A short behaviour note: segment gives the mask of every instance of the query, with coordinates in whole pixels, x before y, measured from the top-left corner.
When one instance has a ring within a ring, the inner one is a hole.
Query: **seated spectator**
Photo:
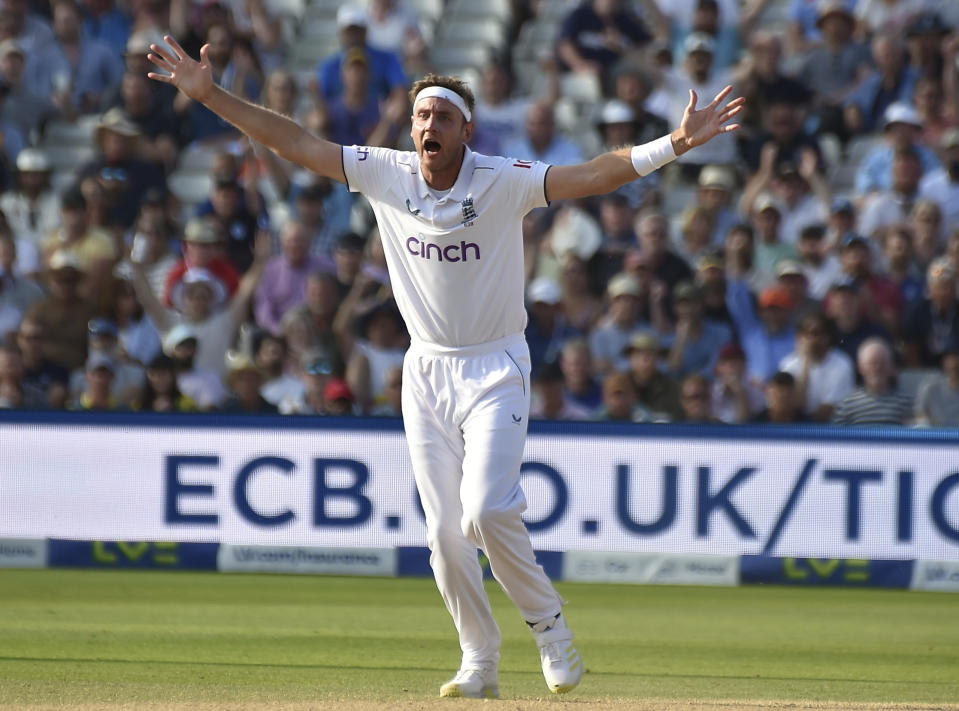
[[[671,295],[669,290],[681,281],[690,280],[693,276],[692,270],[686,262],[670,249],[669,224],[664,214],[654,210],[640,212],[634,224],[640,245],[640,255],[653,280],[662,283],[666,290],[666,310],[670,309]]]
[[[951,232],[959,228],[959,128],[952,128],[943,133],[939,146],[943,160],[942,166],[925,174],[920,182],[918,197],[923,200],[931,200],[939,205],[945,217],[946,228]],[[0,200],[0,206],[4,205]]]
[[[70,370],[81,367],[86,361],[87,322],[96,314],[93,304],[82,297],[80,291],[80,284],[84,277],[79,261],[71,253],[58,250],[50,257],[46,278],[50,296],[33,304],[25,317],[42,329],[45,338],[43,354],[57,365]]]
[[[258,325],[275,335],[280,335],[282,318],[289,310],[305,301],[308,276],[315,271],[332,271],[332,261],[311,254],[311,234],[298,220],[289,220],[284,226],[280,239],[282,253],[272,258],[265,269],[254,298],[254,312]]]
[[[722,323],[711,321],[705,318],[701,291],[693,282],[684,281],[677,284],[672,291],[676,322],[669,347],[666,366],[674,377],[682,378],[692,373],[710,374],[714,371],[719,353],[723,347],[732,340],[732,333],[729,327]]]
[[[954,334],[942,349],[939,372],[926,377],[920,384],[915,403],[915,424],[924,426],[945,427],[959,427],[959,334]]]
[[[477,134],[483,134],[477,139],[493,148],[493,153],[501,153],[499,147],[512,141],[521,140],[524,134],[526,117],[532,101],[528,96],[514,95],[514,75],[508,62],[494,61],[487,64],[482,71],[482,93],[476,99],[474,142]]]
[[[562,293],[562,305],[563,315],[572,330],[581,334],[585,334],[589,332],[598,320],[602,312],[602,303],[590,289],[589,272],[587,262],[574,253],[570,252],[562,259],[560,281]]]
[[[262,396],[261,389],[264,382],[264,376],[260,370],[248,356],[241,354],[231,354],[227,363],[227,384],[231,392],[219,410],[230,413],[259,414],[278,413],[277,407]]]
[[[325,272],[313,272],[308,277],[304,303],[285,313],[281,323],[281,329],[290,349],[291,357],[302,359],[317,353],[323,354],[339,370],[344,363],[343,346],[339,341],[334,328],[338,311],[341,303],[339,299],[336,278]]]
[[[599,225],[601,229],[601,240],[592,257],[586,257],[590,262],[593,274],[593,281],[597,284],[607,285],[610,278],[623,270],[625,256],[628,251],[638,248],[638,241],[634,228],[634,220],[637,214],[626,196],[617,191],[599,198]],[[574,232],[579,235],[587,234],[585,230],[575,228]],[[555,228],[550,239],[551,245],[555,247]],[[582,252],[587,250],[583,249],[578,256],[585,256]]]
[[[598,116],[596,126],[602,142],[596,154],[618,149],[623,146],[639,145],[646,142],[638,140],[640,124],[636,114],[630,105],[619,99],[611,99],[604,104]],[[658,171],[621,186],[611,194],[623,196],[632,208],[639,209],[657,204],[661,201],[660,189],[661,181],[660,175]],[[653,117],[646,114],[647,120]]]
[[[799,74],[814,92],[813,106],[815,119],[818,126],[817,133],[832,133],[844,141],[849,137],[846,133],[843,118],[843,104],[856,88],[870,66],[869,47],[854,39],[855,19],[846,2],[837,0],[817,3],[818,14],[817,25],[823,41],[813,46],[803,59]]]
[[[683,378],[680,385],[679,398],[681,413],[680,421],[688,423],[708,424],[721,422],[711,412],[711,385],[709,379],[701,373],[692,373]]]
[[[694,205],[685,209],[680,218],[680,236],[675,245],[676,253],[688,264],[694,264],[704,255],[714,250],[711,240],[714,232],[712,212],[700,205]]]
[[[857,365],[863,384],[839,402],[834,412],[832,421],[837,424],[850,425],[879,424],[901,425],[908,424],[912,418],[913,404],[911,397],[898,391],[895,385],[895,367],[892,350],[888,343],[880,339],[868,339],[860,347],[857,357]]]
[[[72,410],[95,411],[105,411],[121,409],[121,405],[113,397],[113,383],[116,373],[116,363],[110,356],[100,353],[91,355],[85,364],[84,373],[85,386],[81,393],[67,406]]]
[[[757,254],[755,230],[752,224],[744,222],[734,226],[727,235],[723,248],[720,252],[721,256],[719,267],[712,267],[713,270],[726,268],[723,274],[724,294],[729,295],[725,288],[726,274],[733,275],[745,283],[750,290],[759,291],[769,283],[771,275],[760,270],[755,263]],[[772,214],[762,215],[771,211],[764,209],[759,214],[765,222],[756,221],[757,225],[778,235],[778,210],[773,210]],[[712,262],[711,257],[706,257],[706,263]],[[719,284],[719,277],[715,276],[714,281]]]
[[[99,0],[95,2],[84,2],[83,32],[85,36],[103,43],[112,50],[116,59],[122,59],[132,25],[132,19],[128,11],[124,8],[118,7],[114,0]]]
[[[854,362],[861,344],[869,338],[878,338],[891,342],[890,333],[870,315],[874,313],[869,307],[868,298],[856,284],[850,281],[839,281],[831,287],[824,303],[826,313],[833,325],[836,347],[843,351]]]
[[[226,236],[225,255],[241,274],[248,270],[253,260],[253,250],[257,232],[266,221],[265,216],[256,214],[248,206],[248,201],[244,199],[244,191],[237,179],[226,175],[215,176],[214,184],[210,196],[212,210],[208,217],[220,223],[223,232]]]
[[[943,42],[950,33],[950,26],[943,19],[939,12],[928,10],[915,15],[905,33],[908,43],[909,60],[911,65],[917,68],[921,76],[930,80],[941,87],[940,81],[942,77],[945,61]],[[915,101],[918,110],[920,101],[916,97]],[[929,3],[930,7],[934,7],[936,3]]]
[[[29,139],[32,131],[36,129],[43,130],[50,119],[55,115],[56,111],[50,96],[39,94],[24,80],[27,55],[23,47],[17,39],[9,38],[0,42],[0,81],[7,86],[8,91],[2,101],[2,113],[4,120],[15,126],[18,133]]]
[[[20,352],[23,369],[22,383],[25,390],[34,389],[44,394],[45,407],[52,409],[61,409],[65,406],[68,390],[69,370],[45,357],[47,331],[43,323],[28,316],[22,320],[16,335],[16,344]]]
[[[919,268],[915,259],[911,231],[903,225],[891,227],[886,237],[884,247],[885,273],[898,288],[902,296],[902,301],[907,311],[912,305],[923,297],[925,285],[922,272]]]
[[[585,340],[577,338],[567,341],[561,352],[559,364],[563,374],[564,384],[564,400],[572,406],[589,414],[594,413],[602,403],[602,389],[600,383],[594,378],[589,347]]]
[[[166,94],[160,90],[162,84],[152,81],[144,74],[136,70],[132,71],[128,69],[124,74],[121,82],[119,101],[116,105],[139,132],[139,139],[136,146],[136,157],[149,162],[161,165],[167,173],[174,168],[177,157],[178,147],[185,129],[181,124]]]
[[[59,111],[67,116],[95,112],[100,109],[102,98],[120,82],[122,66],[108,46],[84,36],[80,9],[74,0],[55,0],[51,3],[53,15],[53,41],[33,47],[24,46],[27,53],[27,63],[25,69],[25,82],[39,96],[49,96]]]
[[[61,259],[67,257],[86,280],[81,286],[85,294],[94,294],[95,287],[106,279],[118,254],[114,241],[109,234],[98,228],[90,225],[87,212],[87,202],[80,190],[75,188],[63,193],[61,200],[61,226],[47,236],[43,244],[44,263],[49,266],[52,262],[52,255],[58,253],[62,255]]]
[[[941,255],[948,241],[943,221],[943,213],[939,204],[929,200],[920,200],[915,203],[907,226],[911,229],[913,237],[913,247],[914,257],[920,269],[924,271],[937,257]]]
[[[855,17],[868,37],[884,31],[896,33],[900,36],[904,36],[915,18],[928,4],[917,0],[859,0],[855,9]]]
[[[679,399],[679,388],[676,380],[660,368],[664,352],[663,345],[655,334],[646,332],[635,335],[624,350],[624,354],[629,360],[629,374],[632,381],[637,402],[658,421],[666,421],[680,419],[682,415]]]
[[[927,296],[914,304],[904,322],[903,333],[905,366],[910,367],[937,367],[946,346],[953,337],[959,336],[959,299],[957,295],[957,273],[947,258],[939,258],[930,265],[926,276]]]
[[[564,18],[559,32],[557,52],[562,70],[593,77],[600,83],[617,61],[643,47],[652,37],[646,26],[622,0],[583,0]]]
[[[920,74],[913,91],[912,102],[915,107],[923,125],[923,130],[919,140],[922,144],[935,150],[939,148],[943,137],[947,131],[956,126],[959,109],[951,102],[946,102],[941,79],[932,74],[923,74],[920,70]],[[942,54],[938,52],[936,56],[941,58]]]
[[[368,40],[371,47],[393,53],[402,59],[405,66],[422,67],[426,60],[427,46],[420,27],[420,21],[416,11],[401,0],[370,0],[368,20]]]
[[[347,297],[361,273],[364,259],[364,252],[367,244],[366,239],[355,233],[349,232],[340,236],[333,251],[334,273],[339,292],[339,297],[341,301]],[[372,285],[371,280],[365,278],[360,280],[362,283]],[[361,294],[362,297],[369,294]]]
[[[347,364],[346,380],[354,396],[353,400],[361,413],[366,413],[374,406],[385,402],[386,392],[386,375],[392,367],[401,366],[409,343],[409,337],[404,323],[393,301],[374,304],[359,316],[356,323],[357,337]]]
[[[39,249],[45,237],[60,225],[60,197],[51,189],[50,180],[52,169],[48,154],[41,148],[26,148],[17,156],[15,187],[0,195],[0,207],[17,239],[26,241],[36,249]],[[20,270],[28,273],[32,270]]]
[[[140,399],[146,376],[143,366],[128,359],[124,360],[119,344],[117,327],[115,323],[102,317],[90,319],[88,326],[88,362],[102,357],[111,361],[113,374],[110,391],[112,401],[119,407],[129,408]],[[71,395],[76,399],[84,390],[88,373],[79,369],[71,375],[70,387]]]
[[[532,374],[530,419],[559,420],[587,420],[590,413],[567,401],[565,396],[563,371],[557,362],[547,362],[533,369]]]
[[[326,414],[324,395],[326,385],[334,373],[334,366],[328,359],[321,355],[306,356],[302,365],[300,378],[303,388],[295,398],[281,400],[278,409],[281,414]]]
[[[177,374],[175,361],[171,357],[161,353],[154,358],[147,364],[146,375],[146,383],[141,396],[134,409],[145,412],[193,412],[197,410],[197,405],[192,399],[181,391],[177,382]]]
[[[883,234],[892,226],[908,220],[917,201],[922,168],[917,152],[911,148],[896,150],[892,165],[892,186],[888,189],[881,189],[873,193],[866,199],[859,222],[859,231],[864,237],[881,239]]]
[[[921,144],[919,140],[923,126],[920,118],[912,106],[905,103],[892,103],[886,110],[883,123],[882,144],[874,148],[862,159],[855,176],[855,194],[863,197],[873,192],[893,189],[893,162],[897,152],[911,149],[917,155],[920,165],[920,177],[940,168],[939,160],[931,149]]]
[[[603,397],[602,405],[596,413],[595,419],[602,421],[617,422],[645,422],[652,421],[652,417],[642,406],[637,403],[635,389],[631,377],[626,373],[614,372],[604,376],[602,388]]]
[[[802,401],[799,395],[793,375],[787,372],[779,371],[769,378],[765,386],[765,398],[768,406],[756,415],[751,421],[755,423],[784,424],[806,423],[808,419],[803,410]]]
[[[775,266],[776,286],[786,289],[790,294],[795,305],[795,313],[797,320],[812,311],[819,311],[821,306],[820,301],[810,296],[808,289],[808,281],[801,265],[798,261],[790,259],[781,261]]]
[[[221,224],[210,218],[194,218],[186,223],[182,240],[183,256],[169,271],[166,278],[162,301],[165,306],[172,306],[172,294],[188,271],[200,269],[212,274],[226,291],[227,295],[232,296],[236,291],[240,278],[236,268],[225,253],[225,236]],[[130,259],[140,265],[147,274],[152,288],[155,284],[153,263],[150,258],[155,249],[147,249],[141,254],[136,254],[137,260]],[[150,244],[158,249],[159,245]]]
[[[904,37],[887,28],[872,37],[871,52],[875,67],[849,97],[845,106],[844,117],[849,134],[872,133],[880,127],[887,108],[894,102],[911,103],[916,83],[920,76],[918,70],[909,64]]]
[[[732,424],[741,424],[750,420],[765,407],[766,401],[762,389],[753,381],[747,377],[745,353],[737,343],[728,343],[719,351],[715,371],[715,377],[712,384],[712,399],[711,412],[719,421]]]
[[[733,195],[736,188],[736,176],[730,167],[719,165],[707,165],[702,169],[697,180],[696,205],[706,210],[709,215],[713,230],[709,242],[715,247],[723,244],[729,231],[741,221],[733,201]]]
[[[855,386],[855,375],[852,361],[845,353],[832,345],[833,340],[829,321],[823,313],[811,312],[800,320],[795,351],[784,358],[779,364],[780,370],[790,373],[796,380],[797,391],[804,411],[811,421],[830,422],[836,404],[850,393]]]
[[[823,301],[831,287],[843,279],[841,265],[837,256],[830,251],[826,243],[826,229],[824,224],[811,224],[801,230],[797,247],[799,255],[799,262],[808,285],[808,294],[818,301]]]
[[[836,250],[840,247],[845,236],[851,232],[855,232],[858,218],[856,207],[849,198],[842,196],[837,196],[831,203],[827,226],[825,246],[829,251]]]
[[[570,165],[582,162],[583,156],[579,147],[572,141],[557,134],[553,104],[539,102],[531,105],[527,113],[524,135],[519,139],[504,143],[502,148],[504,155],[522,160],[541,161],[555,165]]]
[[[723,259],[714,252],[701,256],[696,264],[695,282],[700,289],[703,299],[704,317],[712,321],[724,324],[729,327],[734,336],[738,340],[734,323],[726,304],[726,279]]]
[[[805,130],[805,109],[810,96],[807,89],[793,80],[783,78],[784,84],[767,88],[768,94],[760,98],[761,122],[753,137],[741,139],[741,153],[752,175],[761,168],[771,169],[772,174],[778,173],[784,164],[799,166],[805,154],[811,152],[816,159],[817,171],[822,172],[822,155],[818,140]],[[763,156],[764,149],[769,152],[769,156]],[[763,165],[765,158],[767,165]]]
[[[341,66],[343,91],[327,103],[329,140],[342,145],[395,146],[402,125],[409,119],[409,100],[400,94],[392,95],[384,102],[378,97],[372,95],[370,89],[370,65],[366,52],[361,47],[352,47],[343,55]]]
[[[252,296],[272,249],[270,235],[262,232],[257,241],[257,257],[242,279],[234,295],[228,299],[224,285],[209,270],[193,269],[186,272],[171,294],[174,310],[166,309],[155,297],[139,264],[134,263],[134,285],[137,295],[147,314],[165,336],[175,325],[189,323],[199,334],[196,365],[223,374],[226,354],[240,325],[246,317]]]
[[[623,350],[630,344],[634,335],[650,330],[651,325],[642,319],[643,292],[641,282],[631,274],[621,273],[610,280],[607,292],[609,302],[608,315],[600,321],[589,336],[589,345],[596,374],[601,376],[614,370],[623,371],[627,369],[629,362]]]
[[[113,278],[109,284],[101,309],[102,315],[116,326],[121,359],[128,359],[142,366],[148,363],[161,353],[162,347],[158,331],[153,323],[146,316],[142,306],[138,300],[132,283],[127,279]]]
[[[529,346],[532,366],[534,370],[545,363],[557,363],[562,348],[566,341],[578,334],[567,323],[562,307],[562,288],[554,281],[546,277],[539,277],[530,284],[527,290],[528,323],[525,332],[526,339]]]
[[[299,400],[302,396],[304,389],[302,382],[297,378],[287,373],[285,369],[287,362],[287,344],[283,338],[270,333],[265,333],[255,340],[254,362],[263,377],[264,382],[259,390],[266,400],[272,404],[278,406],[285,400]]]
[[[394,102],[406,97],[408,83],[399,57],[392,52],[373,48],[368,42],[369,15],[362,8],[355,5],[345,4],[338,9],[336,19],[339,36],[341,51],[321,62],[317,69],[316,88],[318,98],[325,103],[331,101],[343,93],[342,63],[350,49],[359,48],[366,53],[369,63],[369,90],[372,98],[378,101],[393,97]]]
[[[356,403],[355,398],[346,381],[337,377],[328,380],[324,388],[324,407],[326,414],[333,416],[350,416],[355,414]]]
[[[25,52],[32,52],[55,38],[49,21],[50,7],[46,7],[47,13],[40,7],[33,6],[26,0],[5,0],[2,7],[2,21],[4,33],[7,37],[14,39],[22,46]]]
[[[126,115],[121,107],[115,107],[103,114],[96,128],[95,141],[100,152],[94,160],[79,169],[80,180],[88,178],[96,180],[102,190],[105,210],[104,221],[107,226],[122,231],[133,225],[147,195],[152,190],[166,192],[166,185],[162,165],[142,158],[137,148],[142,138],[141,130]]]
[[[19,348],[14,344],[0,340],[0,409],[45,409],[48,403],[45,391],[32,383],[25,381],[25,373],[22,355]]]
[[[190,325],[183,323],[176,325],[165,334],[163,341],[163,352],[172,359],[175,368],[177,385],[180,391],[194,402],[200,411],[209,411],[218,408],[228,395],[218,372],[195,365],[199,339],[198,332]]]
[[[901,294],[896,286],[886,277],[876,272],[873,267],[873,257],[869,242],[854,232],[844,238],[840,251],[840,255],[844,279],[852,281],[869,301],[871,312],[875,314],[884,327],[892,333],[898,333],[899,325],[904,306]]]
[[[35,303],[44,298],[44,291],[35,280],[27,276],[22,276],[16,269],[18,250],[14,237],[9,228],[0,221],[0,341],[9,333],[16,330],[23,315]]]
[[[759,239],[755,242],[754,253],[751,262],[754,269],[754,282],[757,287],[764,288],[775,284],[775,266],[785,260],[793,260],[798,256],[794,245],[782,241],[782,217],[786,209],[783,203],[770,194],[761,194],[752,205],[751,222]]]

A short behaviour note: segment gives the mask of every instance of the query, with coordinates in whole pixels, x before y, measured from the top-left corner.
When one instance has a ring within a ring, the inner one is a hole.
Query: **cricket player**
[[[527,508],[519,480],[530,402],[530,356],[525,340],[524,278],[521,224],[524,214],[557,200],[603,194],[651,172],[689,150],[739,126],[727,122],[742,109],[742,98],[723,104],[732,87],[727,87],[700,110],[693,90],[681,125],[670,134],[645,145],[611,151],[579,166],[560,166],[473,153],[466,145],[474,133],[474,98],[468,86],[454,78],[430,75],[414,84],[411,92],[413,153],[362,146],[341,146],[313,136],[290,119],[240,99],[213,83],[206,45],[196,62],[168,35],[165,48],[154,44],[149,59],[162,71],[148,76],[178,88],[281,156],[366,195],[375,210],[396,301],[412,337],[403,370],[402,409],[415,480],[423,503],[435,580],[458,631],[463,656],[458,673],[439,689],[442,697],[497,698],[501,636],[484,589],[477,548],[486,552],[493,574],[525,619],[538,645],[546,684],[553,693],[569,692],[582,680],[583,664],[562,611],[563,601],[535,559],[531,541],[520,515]]]

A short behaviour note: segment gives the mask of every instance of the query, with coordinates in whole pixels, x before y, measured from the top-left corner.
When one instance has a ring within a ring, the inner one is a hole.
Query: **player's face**
[[[411,135],[422,165],[427,174],[436,174],[457,169],[463,154],[462,150],[464,145],[472,136],[473,124],[465,121],[465,117],[452,103],[437,97],[431,97],[417,102],[412,119]]]

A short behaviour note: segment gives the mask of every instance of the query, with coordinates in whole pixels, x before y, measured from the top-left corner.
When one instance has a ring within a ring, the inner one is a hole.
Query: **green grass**
[[[432,698],[458,665],[459,653],[452,625],[431,580],[177,573],[136,571],[0,570],[0,704],[227,701],[315,701],[319,699],[411,700]],[[567,608],[588,672],[576,699],[711,698],[943,703],[959,701],[959,596],[903,591],[776,587],[708,588],[560,584],[560,592],[571,601]],[[535,648],[518,615],[497,586],[488,587],[504,636],[500,684],[504,697],[529,700],[546,696]]]

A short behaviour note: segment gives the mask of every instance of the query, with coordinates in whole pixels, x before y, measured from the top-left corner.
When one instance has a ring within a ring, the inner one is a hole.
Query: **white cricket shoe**
[[[461,669],[452,680],[442,685],[440,691],[440,697],[455,697],[489,699],[499,699],[498,680],[498,674],[496,668],[485,668],[473,667]]]
[[[580,655],[573,642],[574,635],[567,625],[564,617],[561,613],[554,619],[541,622],[530,626],[540,650],[543,674],[550,691],[557,694],[569,692],[580,683],[583,673],[583,663]]]

